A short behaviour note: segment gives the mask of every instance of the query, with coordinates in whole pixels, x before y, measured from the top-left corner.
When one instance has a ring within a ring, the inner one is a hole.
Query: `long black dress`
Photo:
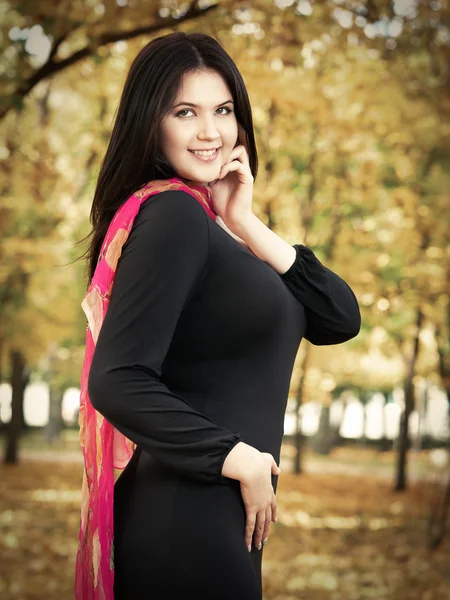
[[[116,482],[114,498],[114,526],[115,600],[172,600],[186,597],[201,600],[260,600],[262,596],[261,569],[262,552],[253,546],[249,554],[245,544],[245,509],[238,481],[221,476],[224,459],[241,439],[261,451],[271,453],[279,464],[285,412],[294,361],[302,336],[319,345],[342,343],[358,334],[361,318],[355,295],[345,282],[321,264],[309,248],[296,244],[296,261],[282,276],[240,244],[208,216],[199,201],[183,191],[165,191],[144,201],[119,261],[109,308],[99,335],[89,377],[89,394],[93,406],[138,447]],[[276,492],[277,476],[271,478]]]

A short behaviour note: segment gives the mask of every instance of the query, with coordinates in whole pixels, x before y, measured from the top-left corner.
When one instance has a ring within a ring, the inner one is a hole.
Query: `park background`
[[[309,245],[324,264],[344,278],[356,293],[363,316],[359,336],[341,346],[315,347],[304,339],[299,350],[291,382],[277,495],[279,523],[273,526],[263,559],[264,600],[444,600],[450,598],[450,540],[443,527],[449,502],[450,291],[450,70],[450,8],[448,0],[257,0],[237,1],[118,0],[0,1],[2,82],[5,92],[1,105],[0,306],[0,431],[3,459],[0,469],[0,597],[5,600],[72,599],[74,561],[77,547],[82,460],[78,438],[77,409],[86,322],[80,304],[86,288],[85,262],[76,260],[88,247],[79,241],[90,232],[89,214],[99,169],[108,141],[125,76],[134,56],[152,38],[176,30],[213,35],[231,55],[244,77],[252,106],[260,168],[255,184],[254,213],[287,242]]]

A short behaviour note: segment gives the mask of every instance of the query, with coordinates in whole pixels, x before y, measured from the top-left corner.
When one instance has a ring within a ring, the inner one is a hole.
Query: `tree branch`
[[[210,11],[219,7],[218,3],[202,9],[197,7],[197,0],[194,0],[186,13],[179,18],[169,17],[160,19],[157,23],[132,29],[128,31],[109,32],[104,33],[89,41],[87,45],[66,58],[58,61],[55,60],[58,48],[71,32],[67,32],[56,41],[47,60],[33,75],[21,82],[4,107],[0,111],[0,119],[3,119],[13,106],[22,104],[24,99],[38,83],[58,73],[95,53],[98,48],[118,42],[132,39],[158,31],[204,15]]]

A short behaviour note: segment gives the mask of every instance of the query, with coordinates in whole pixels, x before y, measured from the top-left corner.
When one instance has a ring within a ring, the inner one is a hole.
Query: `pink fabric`
[[[102,245],[94,275],[81,304],[87,318],[86,347],[81,376],[81,387],[79,421],[80,431],[79,435],[84,459],[79,542],[76,560],[74,593],[76,600],[110,600],[114,599],[113,525],[114,469],[123,470],[131,458],[136,446],[116,429],[99,413],[93,408],[88,395],[88,376],[97,340],[109,303],[117,265],[123,246],[130,232],[141,205],[148,197],[160,192],[170,190],[183,190],[198,200],[211,218],[215,221],[216,217],[212,204],[210,187],[186,182],[179,178],[151,181],[135,193],[118,209],[111,222]]]

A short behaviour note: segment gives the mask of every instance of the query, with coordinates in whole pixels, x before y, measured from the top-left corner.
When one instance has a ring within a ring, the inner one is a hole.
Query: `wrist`
[[[243,241],[247,242],[248,234],[251,232],[255,225],[259,220],[257,216],[252,212],[246,214],[238,219],[233,221],[231,225],[233,232],[240,237]]]
[[[259,450],[244,442],[240,442],[235,445],[225,458],[222,469],[222,475],[229,478],[241,481],[251,476],[251,472],[250,465],[255,463],[255,461],[259,460],[261,454]]]

